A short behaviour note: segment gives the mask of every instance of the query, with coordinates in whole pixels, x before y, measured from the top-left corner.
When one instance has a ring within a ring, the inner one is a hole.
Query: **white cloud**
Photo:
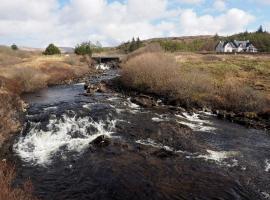
[[[77,43],[85,40],[100,41],[106,45],[116,44],[130,39],[134,36],[139,36],[143,39],[154,37],[192,35],[213,34],[217,33],[222,34],[232,33],[245,30],[248,25],[255,18],[241,9],[231,9],[224,13],[217,16],[209,15],[199,15],[194,11],[189,9],[169,8],[169,0],[128,0],[124,2],[116,1],[110,3],[106,0],[71,0],[69,4],[61,8],[59,6],[57,0],[1,0],[0,15],[0,43],[18,43],[19,45],[36,46],[41,46],[43,47],[52,42],[62,46],[73,46]],[[202,2],[202,0],[176,0],[182,2],[197,3]]]
[[[218,10],[219,11],[224,11],[226,8],[226,0],[215,0],[213,5],[214,9]]]
[[[246,26],[254,20],[253,16],[241,10],[234,8],[229,10],[224,14],[215,17],[210,15],[207,15],[199,16],[192,10],[184,10],[180,17],[180,25],[183,34],[187,34],[191,33],[196,35],[211,34],[215,33],[224,34],[229,34],[242,31],[246,28]]]
[[[181,3],[192,4],[200,4],[204,2],[204,0],[179,0],[177,1]]]

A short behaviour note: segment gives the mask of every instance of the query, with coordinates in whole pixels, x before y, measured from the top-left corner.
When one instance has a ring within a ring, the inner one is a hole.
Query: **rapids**
[[[244,199],[249,200],[270,199],[270,134],[261,130],[248,129],[242,126],[218,119],[213,115],[204,112],[194,113],[175,111],[164,105],[154,108],[143,108],[131,102],[129,97],[116,93],[98,93],[90,97],[84,96],[83,84],[75,84],[51,87],[23,97],[30,103],[22,133],[12,141],[12,145],[8,157],[16,161],[17,175],[15,184],[21,184],[23,180],[30,178],[33,183],[35,194],[41,199],[49,200],[122,199],[136,200],[141,199],[221,199]],[[94,83],[117,76],[117,71],[109,70],[99,77],[91,77],[90,81]],[[97,146],[93,143],[98,136],[106,136],[110,141],[107,145]]]

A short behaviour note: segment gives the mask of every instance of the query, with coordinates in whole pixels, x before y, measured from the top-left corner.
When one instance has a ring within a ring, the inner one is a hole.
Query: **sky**
[[[0,7],[0,44],[5,45],[10,45],[14,43],[20,46],[35,47],[45,48],[50,42],[60,46],[72,47],[84,41],[101,42],[103,46],[113,46],[132,39],[132,37],[138,37],[145,39],[160,37],[171,37],[197,35],[228,35],[244,31],[255,31],[261,24],[265,29],[270,31],[270,0],[1,0]]]

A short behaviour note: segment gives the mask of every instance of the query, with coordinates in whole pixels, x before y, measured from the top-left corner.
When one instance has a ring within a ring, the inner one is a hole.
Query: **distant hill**
[[[239,40],[248,40],[261,52],[270,52],[270,34],[266,32],[260,32],[262,33],[255,32],[251,33],[245,32],[226,37],[222,36],[215,35],[215,36],[211,35],[193,36],[175,37],[159,38],[155,38],[142,41],[143,46],[147,45],[151,43],[159,43],[165,51],[174,52],[204,52],[215,51],[216,46],[220,40],[228,41]],[[117,47],[118,50],[125,52],[127,46],[131,43],[124,43]]]
[[[255,47],[259,49],[260,52],[270,52],[270,34],[267,32],[255,32],[251,33],[245,32],[243,33],[237,34],[227,37],[223,38],[226,40],[245,40],[249,40]]]
[[[59,48],[62,54],[63,53],[74,53],[74,51],[75,49],[71,47],[59,47]]]
[[[41,48],[37,48],[29,47],[19,46],[18,48],[23,51],[36,52],[40,52],[45,50]]]

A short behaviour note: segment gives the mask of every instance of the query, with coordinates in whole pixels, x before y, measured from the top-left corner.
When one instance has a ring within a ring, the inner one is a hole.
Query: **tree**
[[[87,55],[92,56],[92,51],[93,53],[92,46],[93,46],[91,42],[90,41],[88,42],[84,42],[80,44],[79,44],[75,47],[75,51],[74,52],[78,55]]]
[[[263,33],[264,32],[263,27],[261,24],[257,31],[257,33]]]
[[[134,38],[135,37],[133,37],[129,47],[129,52],[132,52],[136,50],[136,42]]]
[[[139,49],[142,45],[142,43],[139,37],[138,37],[136,41],[136,49]]]
[[[18,50],[18,46],[16,44],[12,44],[11,47],[12,50]]]
[[[49,46],[45,49],[44,54],[45,55],[52,55],[61,54],[61,52],[59,48],[53,44],[49,44]]]
[[[218,34],[217,32],[214,37],[214,41],[215,39],[216,41],[220,39],[219,35]]]

